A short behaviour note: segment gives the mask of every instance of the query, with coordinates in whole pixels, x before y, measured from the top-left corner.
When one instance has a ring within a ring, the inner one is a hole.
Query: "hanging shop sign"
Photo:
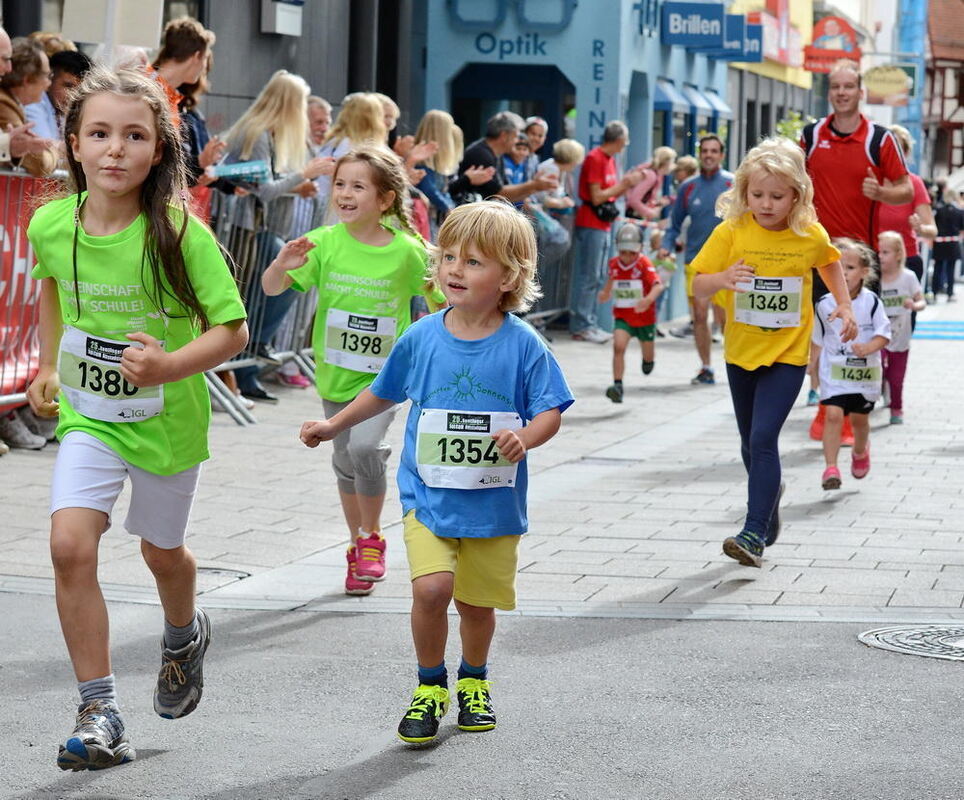
[[[675,45],[690,48],[704,48],[723,49],[725,7],[720,3],[676,2],[666,2],[662,8],[662,19],[661,42],[665,45]]]
[[[876,66],[866,71],[863,76],[863,83],[866,90],[866,102],[872,104],[878,104],[899,107],[908,105],[909,100],[917,95],[917,65],[909,62]]]
[[[804,48],[804,69],[812,72],[829,73],[833,64],[840,59],[847,59],[859,62],[862,54],[857,42],[857,34],[846,19],[834,16],[825,16],[816,23],[813,30],[813,43]]]
[[[711,58],[720,60],[755,63],[763,61],[763,30],[762,25],[750,22],[747,16],[736,14],[726,14],[724,18],[724,26],[723,47],[700,48],[696,51]]]

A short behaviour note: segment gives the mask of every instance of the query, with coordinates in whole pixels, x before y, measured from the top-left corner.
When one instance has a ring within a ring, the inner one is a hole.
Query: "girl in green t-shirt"
[[[411,225],[404,204],[408,184],[401,160],[385,148],[365,145],[339,157],[332,179],[331,204],[341,223],[325,228],[319,228],[286,244],[261,278],[265,294],[276,295],[291,287],[304,292],[315,286],[320,291],[313,332],[317,389],[329,419],[372,383],[396,340],[411,323],[410,299],[422,293],[432,301],[443,302],[445,297],[427,281],[426,247]],[[342,507],[351,536],[345,590],[348,595],[368,595],[385,574],[385,540],[380,534],[380,519],[386,491],[386,464],[391,451],[384,437],[395,413],[395,406],[335,438],[332,463],[337,479]],[[395,218],[405,230],[401,231],[386,224]]]
[[[244,311],[233,278],[210,231],[189,214],[185,203],[183,150],[161,85],[139,71],[113,73],[98,67],[89,72],[73,97],[65,118],[66,154],[76,194],[48,203],[34,214],[28,234],[38,260],[33,275],[42,280],[40,322],[41,352],[39,372],[27,391],[31,406],[41,416],[61,415],[57,433],[61,440],[51,489],[51,546],[58,612],[81,698],[74,731],[59,748],[58,765],[63,770],[103,769],[135,758],[119,713],[111,665],[107,611],[97,577],[98,546],[126,477],[132,481],[131,503],[124,527],[141,538],[141,552],[155,578],[165,618],[161,668],[154,694],[154,709],[161,717],[176,718],[191,713],[201,698],[203,658],[210,638],[210,621],[194,604],[196,563],[183,541],[202,460],[207,458],[206,438],[211,409],[203,374],[242,350],[248,338]]]

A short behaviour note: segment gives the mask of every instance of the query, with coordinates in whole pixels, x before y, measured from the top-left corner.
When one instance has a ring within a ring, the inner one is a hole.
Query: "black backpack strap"
[[[881,162],[881,152],[883,140],[886,136],[891,135],[886,127],[874,123],[872,127],[872,132],[867,141],[867,154],[871,162],[875,167],[879,167]]]
[[[815,122],[811,122],[804,126],[802,133],[802,137],[804,144],[804,150],[805,160],[808,159],[812,152],[814,145],[814,133],[816,124]]]

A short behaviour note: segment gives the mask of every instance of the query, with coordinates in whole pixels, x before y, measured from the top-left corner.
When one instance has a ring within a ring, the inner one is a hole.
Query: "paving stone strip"
[[[906,387],[905,426],[890,428],[886,409],[871,415],[873,468],[866,480],[853,480],[842,452],[843,489],[832,493],[821,490],[822,449],[806,435],[813,410],[798,401],[780,438],[784,471],[783,531],[760,570],[741,567],[720,552],[722,539],[738,530],[745,508],[745,475],[719,348],[716,386],[689,386],[696,359],[691,341],[659,340],[656,371],[647,377],[627,369],[625,403],[615,406],[602,395],[609,380],[610,348],[571,341],[559,332],[553,346],[577,397],[557,438],[530,455],[529,533],[521,540],[518,614],[560,616],[882,622],[964,622],[964,535],[959,521],[964,507],[964,415],[948,413],[964,394],[964,373],[947,367],[952,341],[914,340]],[[205,464],[188,540],[200,563],[199,591],[209,607],[388,613],[408,612],[410,593],[400,528],[397,492],[391,482],[384,513],[390,575],[369,598],[348,598],[342,593],[347,535],[325,446],[309,451],[296,440],[301,421],[321,414],[320,402],[312,391],[278,387],[281,403],[255,409],[260,424],[242,429],[218,413],[211,429],[212,461]],[[4,487],[0,591],[53,594],[47,540],[47,489],[56,446],[37,452],[14,451],[0,459]],[[114,512],[114,526],[102,542],[100,574],[108,600],[156,603],[152,579],[140,556],[137,540],[123,531],[126,491]],[[958,307],[941,304],[922,313],[923,321],[951,320]],[[404,425],[399,418],[390,431],[395,472]]]

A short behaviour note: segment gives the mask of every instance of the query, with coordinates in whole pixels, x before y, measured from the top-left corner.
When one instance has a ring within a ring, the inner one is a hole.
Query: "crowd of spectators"
[[[374,143],[391,149],[404,164],[409,181],[407,205],[413,224],[426,241],[432,241],[446,215],[458,205],[490,197],[505,198],[531,219],[539,243],[540,275],[556,289],[552,301],[567,318],[572,338],[592,343],[607,343],[598,297],[610,251],[613,222],[622,217],[642,227],[645,235],[668,228],[659,253],[663,258],[685,252],[688,263],[716,221],[711,197],[724,189],[730,174],[722,170],[725,142],[713,134],[700,140],[699,161],[665,146],[656,147],[648,162],[620,169],[620,156],[629,142],[628,126],[615,119],[605,126],[600,144],[588,151],[572,137],[549,141],[550,127],[544,118],[502,110],[487,120],[482,137],[468,142],[449,111],[428,109],[410,135],[398,128],[402,112],[392,98],[373,92],[350,93],[335,105],[313,93],[304,77],[277,70],[248,109],[221,135],[212,135],[200,108],[214,64],[215,35],[195,20],[183,17],[168,24],[153,62],[140,49],[120,54],[113,63],[147,71],[161,84],[178,115],[185,151],[194,212],[213,225],[237,264],[250,319],[251,343],[234,370],[220,374],[242,403],[278,402],[268,378],[290,387],[309,387],[310,378],[292,355],[307,343],[291,340],[304,333],[292,328],[294,292],[268,298],[261,293],[259,276],[287,241],[334,220],[327,206],[335,161],[353,148]],[[918,239],[933,244],[934,267],[928,295],[954,297],[954,264],[960,257],[961,203],[958,194],[941,186],[933,199],[919,178],[907,175],[905,160],[912,144],[906,131],[896,126],[883,141],[877,172],[868,176],[857,162],[840,152],[815,147],[822,137],[862,147],[870,124],[860,112],[860,72],[843,67],[829,76],[833,115],[817,124],[805,142],[821,221],[832,234],[872,240],[874,231],[893,228],[905,236],[909,266],[923,276]],[[49,175],[63,158],[62,116],[66,93],[81,80],[92,61],[57,34],[38,34],[12,41],[0,28],[0,166],[21,166],[33,175]],[[42,447],[47,435],[23,409],[0,416],[0,436],[15,446]],[[692,305],[694,332],[701,363],[699,382],[712,382],[707,302]],[[231,174],[231,165],[247,165],[253,170]]]

